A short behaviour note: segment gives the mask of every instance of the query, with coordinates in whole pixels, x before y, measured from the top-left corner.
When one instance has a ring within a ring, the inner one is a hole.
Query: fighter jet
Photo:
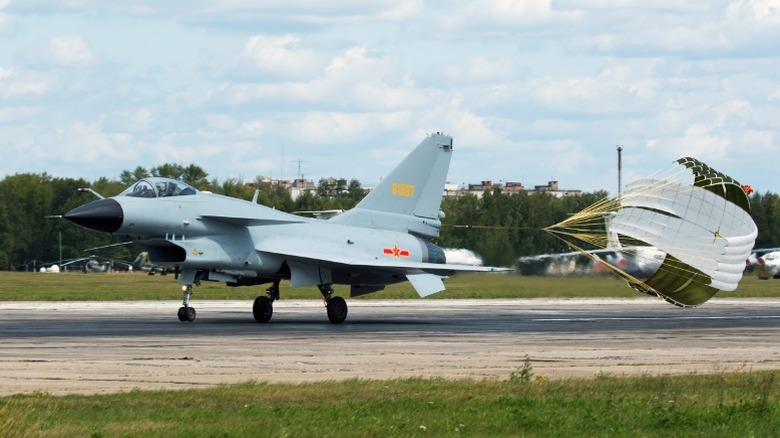
[[[748,266],[753,266],[758,278],[762,280],[766,280],[771,278],[780,279],[780,249],[776,248],[770,248],[766,249],[755,249],[746,262]]]
[[[350,295],[354,297],[383,290],[386,285],[409,281],[422,298],[445,289],[442,279],[457,272],[494,272],[508,269],[446,263],[444,251],[429,240],[438,237],[444,215],[440,210],[443,189],[453,150],[453,138],[437,132],[427,137],[373,190],[354,208],[326,220],[309,218],[289,214],[252,202],[201,191],[181,181],[157,177],[142,179],[117,196],[93,201],[69,211],[63,218],[88,229],[117,235],[142,236],[151,263],[178,270],[183,299],[178,314],[179,321],[195,321],[196,311],[190,304],[193,287],[203,281],[225,282],[229,286],[250,286],[270,284],[267,290],[254,301],[253,316],[258,323],[266,323],[272,319],[274,301],[280,298],[280,280],[288,279],[293,287],[316,286],[324,298],[328,319],[336,325],[346,320],[348,309],[345,299],[334,295],[333,284],[350,285]]]

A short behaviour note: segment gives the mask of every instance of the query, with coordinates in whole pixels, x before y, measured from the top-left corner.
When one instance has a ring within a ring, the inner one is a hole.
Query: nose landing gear
[[[178,319],[182,322],[191,322],[195,320],[196,316],[196,312],[194,308],[189,306],[190,298],[192,294],[192,285],[183,286],[183,296],[182,307],[178,311]]]

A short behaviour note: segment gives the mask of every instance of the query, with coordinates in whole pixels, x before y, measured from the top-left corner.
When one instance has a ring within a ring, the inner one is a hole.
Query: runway
[[[175,317],[180,302],[0,302],[0,395],[41,391],[53,393],[102,393],[141,389],[178,389],[244,381],[299,382],[354,378],[369,379],[442,376],[446,378],[505,379],[522,364],[526,354],[531,358],[535,377],[553,378],[713,372],[780,368],[780,299],[716,299],[695,309],[680,309],[656,299],[631,299],[403,300],[350,300],[349,318],[343,325],[329,324],[321,301],[276,301],[273,319],[269,324],[256,324],[251,315],[251,301],[196,301],[197,321],[183,324]]]

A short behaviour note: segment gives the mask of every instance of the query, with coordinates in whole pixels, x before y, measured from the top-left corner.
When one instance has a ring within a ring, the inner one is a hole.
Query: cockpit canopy
[[[140,180],[121,193],[120,196],[151,198],[177,196],[193,195],[197,193],[197,189],[181,181],[168,178],[158,177],[152,177]]]

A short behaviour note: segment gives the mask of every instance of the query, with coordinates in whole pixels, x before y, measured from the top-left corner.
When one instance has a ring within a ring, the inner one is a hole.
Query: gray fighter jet
[[[203,281],[225,282],[229,286],[272,285],[254,301],[253,314],[257,322],[269,322],[273,313],[273,302],[280,297],[280,280],[289,279],[293,287],[317,285],[325,301],[328,319],[337,324],[346,320],[348,308],[345,299],[334,295],[333,284],[350,285],[352,297],[383,290],[386,285],[409,280],[421,298],[443,290],[443,278],[461,271],[499,271],[507,269],[465,265],[447,264],[443,250],[426,239],[438,237],[443,216],[440,207],[444,185],[453,149],[452,137],[436,133],[427,137],[373,190],[355,208],[326,220],[307,218],[286,213],[248,201],[200,191],[181,181],[157,177],[140,180],[117,196],[94,201],[76,208],[65,214],[64,218],[88,229],[119,235],[144,236],[150,263],[180,270],[179,282],[183,292],[183,303],[178,313],[179,321],[194,321],[196,313],[190,302],[193,286]]]

